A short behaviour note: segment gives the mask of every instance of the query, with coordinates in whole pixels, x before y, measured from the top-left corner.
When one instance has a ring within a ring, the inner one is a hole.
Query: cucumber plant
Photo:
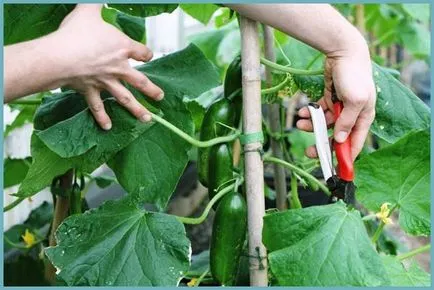
[[[264,164],[275,163],[284,167],[291,179],[288,200],[290,210],[279,211],[270,206],[263,220],[262,241],[268,252],[267,258],[247,253],[248,194],[244,180],[243,154],[236,149],[241,130],[242,104],[242,76],[238,29],[235,14],[227,8],[211,4],[181,4],[180,8],[203,23],[208,23],[216,11],[216,28],[192,37],[192,44],[181,50],[136,68],[164,90],[165,99],[155,103],[127,84],[127,89],[152,112],[152,122],[144,124],[135,119],[106,92],[102,94],[105,108],[114,124],[109,132],[101,130],[94,120],[82,95],[69,89],[56,94],[43,92],[10,105],[12,109],[20,111],[17,118],[6,130],[5,135],[31,119],[34,127],[31,139],[31,159],[5,159],[5,186],[19,185],[14,203],[4,206],[4,211],[12,210],[22,201],[48,187],[52,190],[54,208],[46,203],[32,212],[27,221],[4,232],[5,250],[17,249],[24,258],[15,262],[5,261],[7,284],[18,285],[122,286],[247,285],[249,264],[252,260],[268,270],[270,286],[430,286],[430,276],[412,260],[409,266],[402,262],[430,249],[430,245],[411,250],[401,249],[384,229],[394,213],[398,214],[397,222],[407,236],[430,236],[430,109],[384,65],[385,60],[374,54],[373,71],[377,92],[376,118],[371,128],[371,135],[381,146],[368,145],[356,162],[357,208],[347,208],[342,202],[306,207],[298,193],[298,189],[309,188],[317,194],[330,194],[324,182],[317,174],[318,162],[304,157],[303,150],[312,143],[312,135],[297,130],[272,132],[267,121],[263,122],[263,133],[282,147],[284,159],[275,158],[269,148],[261,153]],[[323,95],[322,55],[314,49],[275,31],[276,63],[261,57],[261,62],[273,71],[273,86],[262,85],[263,103],[279,104],[283,129],[290,116],[285,112],[287,103],[302,91],[314,101]],[[382,48],[398,42],[414,56],[427,59],[429,55],[424,37],[427,7],[407,4],[370,4],[365,6],[365,27],[376,38],[375,45]],[[65,16],[73,9],[74,5],[27,5],[5,4],[5,45],[38,37],[55,30]],[[200,182],[208,187],[210,200],[200,217],[183,217],[165,213],[166,206],[196,148]],[[114,4],[104,7],[102,17],[137,41],[145,42],[144,18],[174,11],[178,4]],[[192,261],[192,249],[183,224],[201,224],[214,209],[215,214],[209,250]],[[83,198],[91,181],[102,187],[117,181],[128,194],[121,199],[107,201],[97,208],[88,209]],[[349,18],[361,16],[358,5],[340,4],[338,8]],[[91,173],[104,164],[110,167],[117,178],[92,177]],[[36,270],[27,282],[19,279],[11,273],[26,266]],[[223,91],[211,98],[212,92],[223,83]],[[31,26],[44,19],[50,19],[45,26]],[[228,49],[229,61],[222,61],[222,53]],[[153,206],[153,211],[143,209],[145,204]],[[267,199],[273,191],[266,187]]]

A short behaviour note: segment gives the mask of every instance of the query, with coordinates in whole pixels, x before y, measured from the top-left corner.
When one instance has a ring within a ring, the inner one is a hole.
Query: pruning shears
[[[327,126],[324,113],[321,107],[316,103],[309,103],[308,107],[312,120],[318,155],[324,178],[331,193],[329,203],[333,203],[339,200],[343,200],[347,204],[355,205],[355,199],[354,170],[351,152],[351,136],[348,137],[344,143],[340,143],[333,141],[333,148],[336,154],[337,164],[336,171],[333,165],[332,149],[327,132]],[[338,119],[343,109],[343,104],[337,97],[334,85],[332,85],[332,100],[334,107],[334,117],[335,121]]]

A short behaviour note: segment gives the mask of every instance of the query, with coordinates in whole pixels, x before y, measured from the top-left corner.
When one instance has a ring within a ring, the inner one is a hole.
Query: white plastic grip
[[[313,131],[315,136],[317,153],[319,158],[321,167],[323,174],[325,180],[327,180],[335,174],[335,172],[332,161],[332,156],[331,149],[327,132],[327,125],[325,117],[324,112],[320,106],[316,103],[309,103],[308,108],[310,113],[313,126]]]

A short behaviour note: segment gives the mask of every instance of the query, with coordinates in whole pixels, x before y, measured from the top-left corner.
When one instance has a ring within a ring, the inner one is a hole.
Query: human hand
[[[52,34],[58,50],[62,50],[62,55],[67,57],[58,61],[64,62],[65,68],[68,72],[63,84],[76,90],[85,95],[87,103],[98,124],[105,130],[111,129],[111,121],[105,110],[100,95],[101,91],[106,90],[112,94],[118,102],[131,112],[135,117],[144,122],[152,120],[148,110],[138,102],[131,92],[122,85],[121,80],[128,82],[146,95],[156,100],[161,100],[164,96],[163,91],[148,79],[145,75],[131,67],[128,62],[129,58],[145,62],[151,60],[153,56],[152,51],[142,44],[131,39],[113,26],[105,22],[101,16],[102,4],[79,4],[63,21],[57,31]]]
[[[362,149],[371,125],[375,117],[375,112],[376,94],[374,82],[372,76],[372,68],[368,49],[365,42],[359,46],[355,46],[350,50],[330,53],[326,57],[324,69],[325,88],[324,95],[318,102],[325,112],[326,121],[329,126],[334,123],[334,115],[333,104],[331,98],[331,94],[332,78],[338,98],[343,102],[344,108],[336,122],[334,128],[334,140],[342,144],[350,135],[351,140],[352,158],[355,159]],[[297,128],[307,131],[313,131],[312,124],[309,112],[307,108],[301,108],[298,113],[301,118],[297,123]],[[317,157],[316,148],[313,146],[306,149],[306,156],[313,158]]]

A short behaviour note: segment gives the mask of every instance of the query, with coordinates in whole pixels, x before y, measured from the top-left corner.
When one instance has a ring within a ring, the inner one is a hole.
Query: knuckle
[[[89,105],[90,110],[95,113],[99,113],[103,111],[104,109],[103,103],[101,102],[97,102],[99,103],[94,103]]]
[[[132,100],[130,96],[122,96],[117,99],[120,104],[124,106],[125,106],[131,103]]]

